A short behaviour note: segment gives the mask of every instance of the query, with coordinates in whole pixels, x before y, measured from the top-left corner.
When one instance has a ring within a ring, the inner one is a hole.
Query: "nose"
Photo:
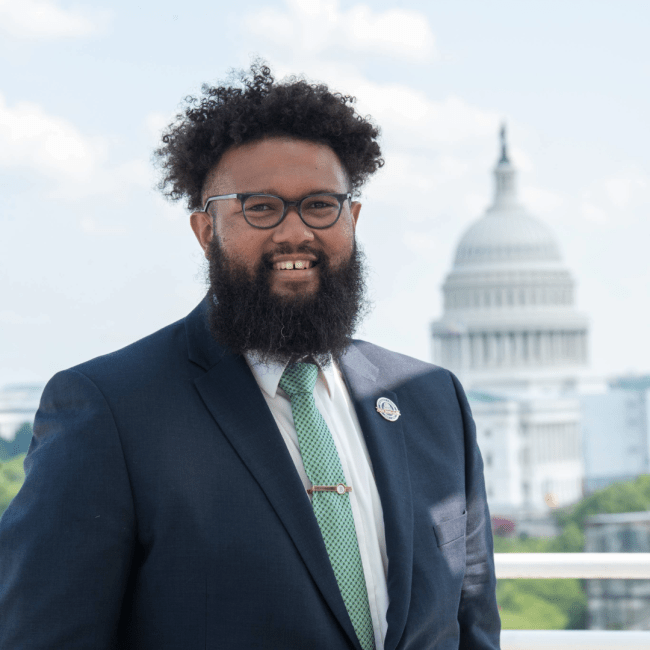
[[[313,232],[305,224],[300,217],[296,206],[291,206],[287,208],[287,213],[281,223],[273,229],[273,234],[272,238],[275,243],[287,242],[296,246],[306,241],[310,241],[314,239]]]

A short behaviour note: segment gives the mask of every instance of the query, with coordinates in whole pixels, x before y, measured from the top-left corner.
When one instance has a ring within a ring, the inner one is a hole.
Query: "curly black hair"
[[[162,146],[154,151],[154,155],[163,175],[157,187],[172,201],[187,197],[187,207],[191,210],[202,210],[201,195],[206,177],[229,148],[271,136],[287,136],[327,145],[336,153],[347,175],[351,190],[357,197],[364,182],[384,164],[378,142],[379,130],[368,117],[362,117],[354,109],[355,97],[329,91],[327,85],[307,83],[303,78],[290,77],[287,81],[276,83],[269,68],[263,62],[255,61],[248,72],[242,70],[231,73],[231,79],[240,81],[240,87],[231,83],[216,86],[202,85],[202,97],[185,97],[185,108],[165,130],[162,137]]]

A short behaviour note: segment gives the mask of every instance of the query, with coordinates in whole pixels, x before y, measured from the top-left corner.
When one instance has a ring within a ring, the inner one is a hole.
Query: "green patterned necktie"
[[[326,486],[336,489],[328,491],[313,490],[312,505],[345,606],[363,650],[375,649],[373,628],[369,607],[367,591],[349,496],[344,490],[346,481],[336,447],[330,431],[315,404],[313,393],[318,373],[317,365],[308,363],[297,363],[287,367],[280,381],[279,385],[289,396],[302,459],[306,473],[314,488]]]

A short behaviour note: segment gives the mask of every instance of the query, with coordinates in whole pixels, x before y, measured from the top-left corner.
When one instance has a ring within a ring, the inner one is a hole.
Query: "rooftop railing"
[[[539,579],[560,578],[601,579],[650,579],[650,553],[496,553],[495,558],[497,579],[535,578]],[[650,631],[568,630],[503,630],[501,637],[501,650],[603,650],[650,649]]]

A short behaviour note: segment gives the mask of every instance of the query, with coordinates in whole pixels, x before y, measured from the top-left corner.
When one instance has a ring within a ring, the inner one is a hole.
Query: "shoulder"
[[[348,365],[354,365],[356,353],[360,353],[364,359],[376,368],[377,377],[384,386],[391,388],[398,393],[408,392],[418,394],[423,397],[444,403],[458,403],[463,411],[470,408],[463,388],[457,377],[449,370],[429,362],[387,349],[363,340],[356,339],[352,341],[351,354],[346,355]]]
[[[429,380],[440,381],[451,381],[452,373],[446,369],[431,363],[400,353],[393,351],[363,340],[355,339],[352,344],[353,348],[360,353],[371,363],[378,368],[383,376],[389,376],[397,380],[407,380],[420,377],[425,377]]]
[[[129,376],[133,374],[139,375],[143,373],[149,374],[161,371],[181,358],[187,359],[187,349],[184,323],[186,319],[182,319],[116,351],[92,359],[75,366],[71,369],[90,377],[109,375],[116,372]]]
[[[121,397],[140,394],[164,383],[173,384],[192,371],[188,359],[185,319],[181,319],[119,350],[92,359],[57,373],[49,382],[44,394],[45,396],[54,389],[60,394],[70,394],[80,389],[105,396]]]

